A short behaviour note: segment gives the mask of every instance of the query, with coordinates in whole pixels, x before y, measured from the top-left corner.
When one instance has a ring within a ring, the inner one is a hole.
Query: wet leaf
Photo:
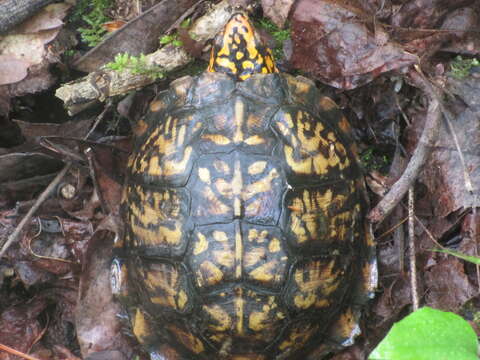
[[[41,332],[42,328],[37,318],[41,312],[45,309],[48,303],[45,297],[38,296],[28,302],[20,304],[12,305],[3,311],[0,316],[0,343],[4,344],[22,352],[27,352],[37,339]],[[13,357],[4,352],[0,352],[0,360],[13,360]]]
[[[97,232],[90,243],[87,257],[88,261],[81,277],[81,285],[76,320],[77,335],[83,357],[98,352],[120,350],[126,355],[131,354],[132,350],[122,331],[122,326],[118,315],[121,311],[119,304],[113,301],[110,283],[110,267],[111,251],[113,243],[112,233],[104,232]]]
[[[262,0],[262,5],[263,11],[265,16],[272,20],[278,27],[282,28],[284,25],[288,17],[288,15],[295,1],[293,0]]]
[[[399,45],[390,42],[388,33],[379,26],[375,26],[374,30],[370,30],[365,20],[370,17],[360,9],[341,1],[321,0],[300,0],[297,5],[292,17],[292,27],[293,53],[291,61],[294,67],[310,73],[316,78],[334,87],[345,89],[352,89],[368,82],[384,72],[408,66],[419,61],[417,57],[404,51]]]
[[[428,188],[431,195],[430,202],[435,203],[434,211],[436,215],[443,217],[459,209],[475,206],[475,199],[479,199],[480,191],[480,169],[478,165],[480,161],[480,101],[478,95],[480,91],[480,79],[471,76],[460,80],[452,78],[447,79],[449,91],[455,93],[462,101],[446,102],[446,110],[452,126],[453,134],[444,120],[441,124],[439,138],[432,152],[430,159],[423,169],[421,180]],[[459,149],[456,148],[454,136],[458,139]],[[465,165],[462,164],[462,157]]]
[[[469,324],[459,316],[453,313],[445,312],[427,307],[423,307],[395,324],[387,336],[369,356],[369,360],[429,360],[433,359],[440,360],[478,360],[477,353],[478,341],[475,333]]]
[[[467,275],[465,274],[463,262],[453,257],[447,257],[439,260],[437,264],[431,266],[425,274],[425,286],[427,290],[426,303],[430,306],[441,309],[454,311],[458,309],[470,298],[476,293],[476,289],[470,282]]]

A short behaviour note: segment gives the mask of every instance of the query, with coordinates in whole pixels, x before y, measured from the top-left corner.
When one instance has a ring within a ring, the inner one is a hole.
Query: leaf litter
[[[472,1],[450,2],[427,0],[410,0],[400,5],[391,1],[324,1],[300,0],[296,2],[263,0],[263,14],[276,24],[290,29],[290,49],[284,65],[318,81],[318,85],[341,105],[355,129],[361,153],[370,155],[363,158],[369,182],[376,185],[370,199],[374,205],[399,177],[416,147],[425,122],[428,104],[422,92],[408,84],[403,75],[417,64],[436,86],[445,89],[442,105],[451,122],[442,119],[437,141],[415,184],[416,222],[416,250],[419,291],[422,304],[445,310],[467,313],[478,312],[478,292],[480,276],[476,267],[450,255],[431,251],[438,245],[478,257],[478,215],[472,209],[478,208],[479,170],[480,79],[477,68],[467,69],[463,78],[452,77],[449,71],[454,65],[454,54],[478,55],[479,4]],[[75,162],[53,195],[42,204],[20,238],[0,261],[0,285],[3,296],[0,300],[0,343],[43,359],[78,358],[98,354],[99,358],[129,357],[134,348],[129,337],[123,334],[109,287],[108,260],[114,233],[102,229],[115,230],[122,178],[122,165],[129,150],[128,142],[116,142],[107,126],[96,129],[90,142],[80,141],[88,132],[100,110],[89,110],[74,118],[58,118],[58,124],[46,123],[38,113],[36,123],[21,115],[18,109],[33,108],[30,101],[18,96],[35,93],[53,85],[53,76],[43,66],[43,80],[26,82],[34,73],[32,66],[52,62],[47,47],[64,27],[62,14],[34,21],[14,32],[30,34],[25,43],[33,53],[31,59],[16,58],[10,50],[0,54],[13,70],[0,89],[0,135],[0,155],[0,244],[10,235],[40,193],[62,167],[61,159]],[[411,286],[408,276],[405,206],[402,202],[376,230],[381,286],[362,324],[363,333],[354,346],[332,356],[335,360],[365,358],[395,322],[407,315],[411,308]],[[152,88],[140,92],[120,110],[134,122],[141,116],[152,93]],[[38,147],[41,137],[51,137],[52,148],[48,150]],[[384,166],[372,166],[371,161],[384,161]],[[113,115],[109,113],[103,123],[112,122]],[[14,358],[1,351],[0,359]],[[199,53],[199,47],[191,43],[192,51]],[[130,134],[127,125],[121,134]],[[71,139],[58,140],[60,135]]]

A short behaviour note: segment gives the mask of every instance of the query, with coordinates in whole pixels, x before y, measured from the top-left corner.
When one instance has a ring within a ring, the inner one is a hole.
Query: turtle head
[[[241,11],[233,15],[227,23],[222,31],[216,37],[213,44],[208,69],[209,72],[222,72],[230,75],[234,77],[238,80],[244,80],[255,74],[260,73],[265,74],[278,72],[274,62],[271,50],[264,44],[256,32],[247,15]]]

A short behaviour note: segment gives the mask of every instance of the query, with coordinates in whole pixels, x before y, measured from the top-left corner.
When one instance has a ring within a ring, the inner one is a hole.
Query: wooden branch
[[[85,77],[63,85],[56,92],[56,96],[63,101],[70,115],[76,114],[97,101],[103,101],[108,97],[127,93],[129,91],[141,88],[154,82],[154,79],[146,75],[134,74],[129,70],[115,71],[104,67],[90,74]],[[207,14],[197,20],[189,32],[197,41],[205,41],[215,36],[234,13],[234,9],[229,5],[228,0],[225,0],[213,6]],[[170,72],[188,64],[193,58],[181,47],[176,47],[172,45],[168,45],[155,52],[146,56],[146,66],[157,66],[160,71]]]
[[[45,6],[53,2],[55,0],[2,0],[0,3],[1,12],[0,10],[0,34],[6,32],[15,26],[19,24],[36,13],[40,9]]]
[[[401,200],[404,196],[417,177],[423,165],[430,154],[433,147],[438,137],[441,116],[440,105],[440,97],[437,90],[433,86],[423,75],[413,70],[409,72],[409,77],[413,84],[425,92],[429,100],[429,104],[424,127],[421,137],[413,154],[404,172],[398,181],[396,181],[389,191],[368,215],[369,220],[374,223],[380,223]]]

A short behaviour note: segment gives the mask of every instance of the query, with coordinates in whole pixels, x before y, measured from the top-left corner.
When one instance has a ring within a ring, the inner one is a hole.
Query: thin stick
[[[398,181],[392,186],[390,190],[371,212],[368,216],[371,222],[378,223],[382,221],[401,200],[415,180],[429,155],[436,141],[439,131],[439,125],[441,117],[440,104],[440,100],[437,91],[427,79],[417,71],[410,71],[409,75],[414,84],[423,90],[429,99],[429,104],[424,128],[421,137],[413,154],[404,172]]]
[[[33,357],[21,352],[14,349],[6,345],[2,344],[0,344],[0,350],[2,350],[10,354],[15,355],[27,360],[40,360],[37,358]]]
[[[410,252],[409,251],[410,274],[413,309],[415,312],[419,307],[419,302],[417,284],[416,259],[414,226],[415,222],[414,209],[414,189],[412,185],[408,191],[408,232]]]
[[[1,259],[12,243],[17,240],[21,233],[23,229],[27,224],[38,209],[60,182],[70,169],[72,166],[72,162],[67,162],[64,167],[57,175],[47,187],[40,195],[27,213],[18,225],[13,233],[9,236],[7,241],[3,246],[0,252],[0,259]],[[104,117],[106,112],[111,106],[111,102],[109,102],[103,111],[98,116],[96,120],[87,135],[82,139],[87,140],[92,132],[93,132],[100,122]]]
[[[17,240],[25,226],[31,219],[34,214],[60,182],[73,164],[67,163],[47,187],[40,195],[33,205],[24,217],[16,228],[14,232],[9,236],[7,241],[3,246],[0,252],[0,260],[4,254],[12,243]]]

